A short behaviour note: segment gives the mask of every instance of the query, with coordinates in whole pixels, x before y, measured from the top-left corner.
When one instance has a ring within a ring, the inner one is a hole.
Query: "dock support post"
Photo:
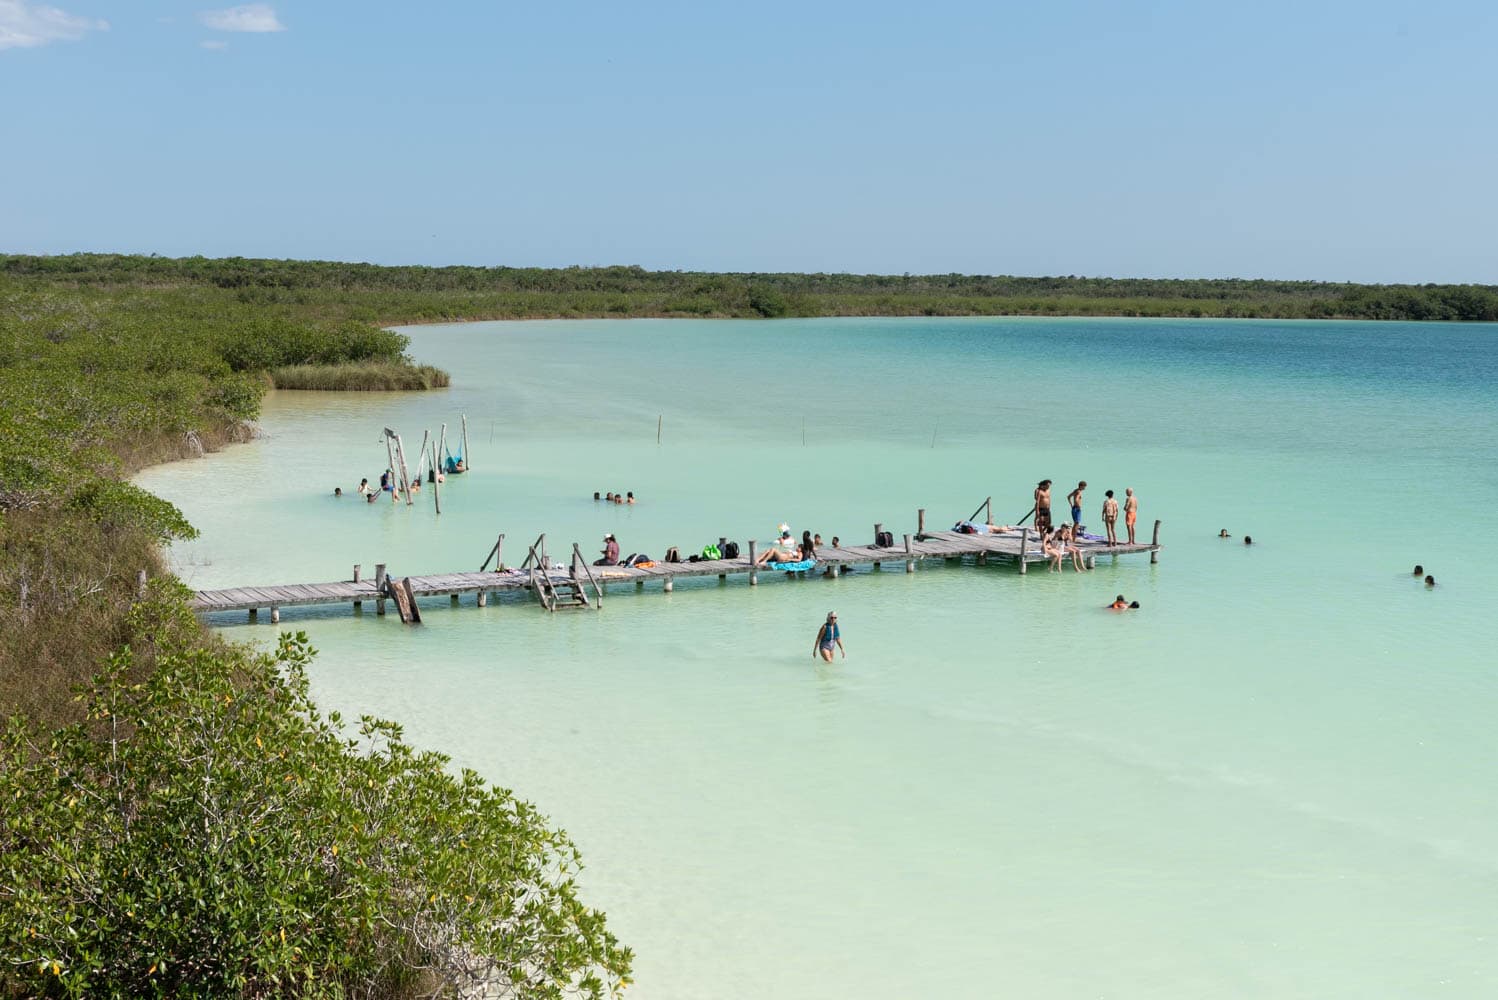
[[[673,577],[668,575],[664,579],[663,588],[665,593],[669,593],[673,591],[674,587]]]
[[[361,570],[362,568],[360,564],[355,564],[353,568],[353,583],[359,583],[361,579]],[[356,610],[362,610],[362,601],[355,600],[352,607]]]
[[[875,523],[874,528],[874,544],[877,545],[879,536],[882,532],[883,527],[882,523]]]
[[[905,568],[907,573],[913,573],[915,570],[915,563],[912,557],[911,548],[911,535],[906,534],[903,536],[906,558]]]
[[[386,580],[386,564],[376,564],[376,569],[375,582],[377,593],[382,596],[377,597],[376,604],[376,610],[378,615],[385,615],[385,600],[383,596],[385,590]]]
[[[270,609],[270,616],[272,623],[279,623],[280,619],[279,607],[272,605]]]
[[[459,605],[459,595],[457,592],[453,592],[450,596],[450,604],[455,607]]]
[[[917,538],[925,536],[925,515],[926,511],[923,507],[918,510],[918,515]]]
[[[258,613],[258,609],[254,608],[250,608],[248,611],[247,618],[249,622],[253,622],[257,621]]]
[[[987,563],[987,551],[979,551],[976,556],[975,560],[975,564],[979,566],[985,566]]]
[[[1161,521],[1157,519],[1154,523],[1150,562],[1154,564],[1159,562],[1159,537]]]
[[[1088,570],[1096,569],[1096,554],[1088,554],[1085,564]]]
[[[757,570],[756,541],[751,540],[748,542],[749,552],[749,583],[752,587],[757,585]]]
[[[488,596],[487,591],[481,590],[477,592],[477,607],[482,608],[486,606]]]
[[[991,496],[985,502],[985,524],[993,524],[991,508]]]
[[[1020,574],[1023,575],[1027,573],[1026,555],[1026,550],[1028,546],[1028,534],[1029,528],[1026,526],[1021,529],[1022,533],[1018,559],[1018,569]]]
[[[440,515],[441,510],[440,505],[440,488],[439,481],[437,477],[441,475],[440,465],[438,459],[438,446],[434,440],[432,447],[433,464],[434,474],[432,481],[434,508],[436,514]],[[445,439],[445,423],[444,426],[444,441]]]

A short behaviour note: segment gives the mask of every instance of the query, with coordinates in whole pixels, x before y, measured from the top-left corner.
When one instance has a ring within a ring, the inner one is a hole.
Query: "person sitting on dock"
[[[1065,552],[1071,556],[1075,572],[1083,572],[1087,571],[1083,558],[1078,538],[1080,531],[1075,525],[1064,525],[1061,530],[1065,544]]]
[[[756,565],[764,565],[771,562],[780,563],[793,563],[800,562],[802,558],[800,547],[796,543],[787,526],[781,524],[781,536],[763,553],[759,554],[756,560]]]
[[[810,531],[803,531],[801,547],[801,551],[802,559],[816,559],[815,545],[812,537]]]
[[[605,545],[600,559],[595,561],[594,566],[618,566],[620,549],[614,535],[610,533],[604,537]]]
[[[1050,570],[1056,572],[1060,572],[1062,560],[1066,553],[1066,543],[1060,528],[1048,533],[1043,536],[1042,550],[1045,556],[1051,560]]]

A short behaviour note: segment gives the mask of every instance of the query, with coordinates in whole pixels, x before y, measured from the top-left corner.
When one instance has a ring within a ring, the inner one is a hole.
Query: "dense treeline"
[[[79,287],[199,287],[231,292],[238,301],[338,321],[418,322],[454,319],[607,316],[755,317],[861,315],[1084,315],[1371,319],[1378,320],[1498,320],[1498,285],[1379,285],[1246,279],[1139,279],[941,275],[873,275],[649,271],[636,267],[511,268],[382,266],[352,263],[98,255],[0,258],[0,275]]]
[[[305,693],[306,640],[289,637],[270,655],[224,642],[202,628],[188,608],[186,588],[162,571],[159,545],[195,533],[176,507],[128,483],[128,474],[149,463],[211,449],[244,433],[271,381],[311,387],[428,387],[447,378],[404,357],[405,337],[340,311],[256,301],[221,283],[152,273],[75,281],[6,257],[0,281],[0,711],[0,959],[2,997],[251,996],[255,997],[606,996],[620,988],[632,958],[576,893],[577,852],[532,805],[404,744],[396,725],[368,719],[352,730],[319,714]],[[142,589],[135,579],[141,568],[155,577]]]

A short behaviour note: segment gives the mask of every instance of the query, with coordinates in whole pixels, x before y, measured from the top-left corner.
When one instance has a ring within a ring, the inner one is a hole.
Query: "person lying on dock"
[[[788,528],[784,528],[780,537],[765,552],[760,554],[756,560],[756,565],[763,565],[770,562],[783,563],[793,563],[802,561],[802,555],[800,547],[796,544]]]

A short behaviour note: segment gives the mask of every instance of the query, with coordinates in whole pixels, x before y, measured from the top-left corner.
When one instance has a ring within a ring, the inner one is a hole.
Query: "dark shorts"
[[[1074,523],[1080,524],[1082,513],[1080,506],[1071,506],[1071,516]]]

